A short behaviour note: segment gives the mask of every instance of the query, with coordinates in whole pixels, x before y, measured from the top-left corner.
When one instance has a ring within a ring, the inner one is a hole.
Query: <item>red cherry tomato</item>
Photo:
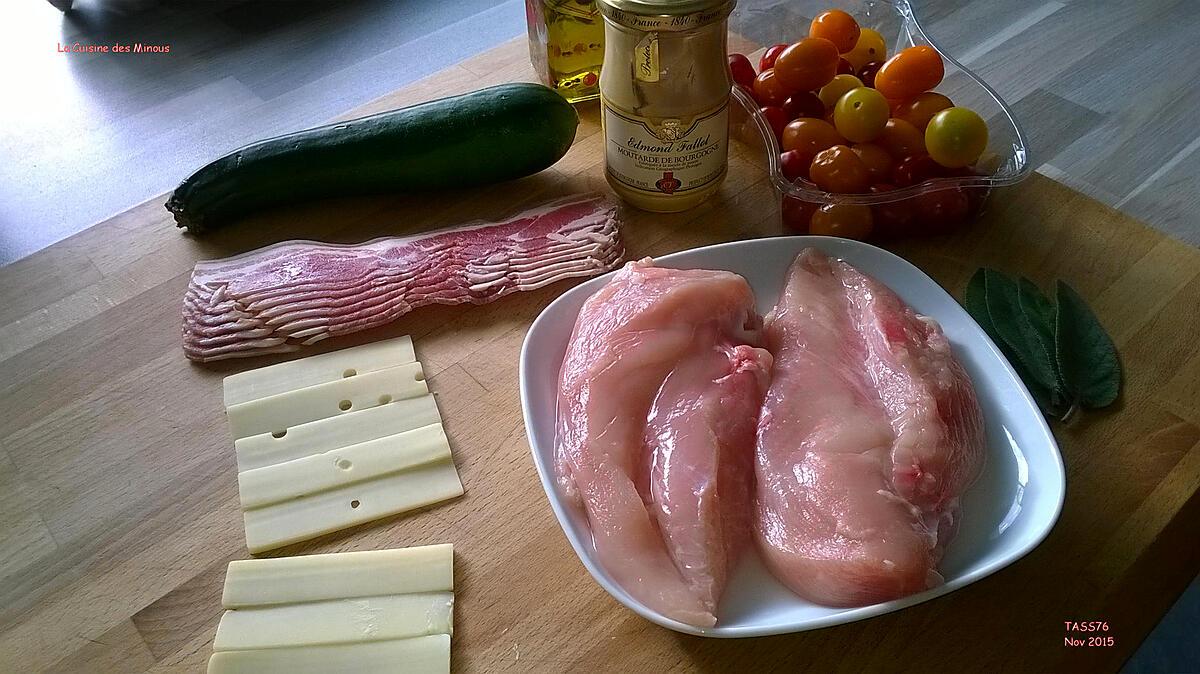
[[[780,161],[781,171],[786,179],[793,182],[798,179],[809,180],[809,169],[813,159],[813,154],[798,150],[790,150],[780,154]]]
[[[761,72],[772,68],[775,66],[778,56],[790,45],[786,44],[775,44],[766,50],[760,59],[759,70]]]
[[[732,79],[736,84],[747,87],[752,87],[756,75],[753,66],[747,57],[742,54],[737,53],[728,55],[728,63]]]
[[[947,232],[964,223],[970,210],[970,201],[962,188],[956,187],[918,194],[914,199],[914,203],[918,224],[923,230],[933,233]]]
[[[900,187],[911,186],[942,175],[942,167],[927,155],[921,154],[907,157],[899,161],[893,170],[892,183]]]
[[[874,142],[884,147],[895,159],[899,160],[909,156],[925,153],[924,134],[909,123],[903,120],[892,118],[887,120],[882,131]]]
[[[871,181],[869,170],[863,161],[847,145],[835,145],[816,154],[809,169],[809,178],[821,189],[828,192],[846,194],[866,191]]]
[[[790,195],[785,195],[782,202],[781,211],[781,217],[783,225],[785,231],[796,234],[807,234],[812,216],[817,209],[819,204],[802,200]]]
[[[830,123],[819,119],[801,118],[789,122],[784,130],[782,140],[782,147],[784,151],[793,150],[801,150],[814,155],[819,152],[835,145],[844,144],[845,140]]]
[[[886,183],[891,177],[895,162],[888,152],[880,146],[872,143],[862,143],[853,145],[852,149],[859,157],[867,167],[872,180],[881,183]]]
[[[836,46],[827,39],[810,37],[803,39],[788,47],[779,55],[775,65],[775,70],[780,83],[791,93],[816,90],[828,83],[836,75],[839,56]]]
[[[836,204],[827,204],[820,207],[811,217],[809,230],[811,234],[817,235],[834,236],[862,240],[870,236],[873,225],[873,216],[869,207],[862,205]]]
[[[854,75],[855,71],[851,63],[844,58],[839,58],[837,69],[837,74],[845,74]]]
[[[775,71],[769,69],[760,73],[753,82],[753,91],[755,100],[762,106],[770,106],[781,107],[787,98],[788,93],[776,77]]]
[[[787,113],[789,120],[797,119],[802,117],[823,118],[826,112],[824,104],[817,95],[811,92],[801,92],[788,97],[784,104],[783,109]]]
[[[889,99],[907,99],[934,88],[944,77],[944,65],[941,57],[935,49],[926,45],[918,45],[904,49],[886,61],[875,76],[875,87]]]
[[[782,139],[783,130],[789,121],[787,115],[782,108],[774,106],[765,106],[760,108],[760,112],[769,124],[778,140]]]
[[[874,234],[880,239],[892,239],[910,232],[915,218],[911,199],[904,199],[871,206],[874,222]],[[876,183],[870,187],[870,192],[874,194],[881,194],[897,189],[894,185],[887,183]]]
[[[873,61],[867,63],[858,71],[857,75],[864,85],[868,87],[874,88],[876,75],[883,64],[879,61]]]
[[[819,14],[811,21],[809,33],[810,37],[827,39],[834,44],[840,53],[850,52],[856,45],[860,36],[861,30],[856,20],[849,14],[840,10],[829,10]]]

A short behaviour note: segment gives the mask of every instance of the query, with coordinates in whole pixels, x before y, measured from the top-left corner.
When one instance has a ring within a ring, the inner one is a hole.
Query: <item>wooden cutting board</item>
[[[453,653],[455,671],[919,671],[1117,669],[1192,578],[1200,564],[1200,253],[1040,175],[995,196],[990,211],[976,226],[947,238],[903,243],[894,248],[959,296],[969,275],[981,264],[1028,276],[1043,285],[1066,278],[1087,298],[1116,339],[1128,375],[1120,403],[1070,426],[1054,425],[1069,472],[1067,504],[1051,536],[1028,557],[976,584],[904,611],[844,626],[788,636],[712,641],[657,628],[616,603],[587,575],[552,517],[529,456],[517,390],[517,354],[528,324],[568,283],[481,306],[424,308],[383,329],[321,344],[310,353],[411,333],[445,418],[467,495],[455,501],[287,548],[282,555],[454,542],[458,598]],[[265,358],[201,367],[186,361],[180,350],[180,303],[192,264],[292,237],[351,242],[502,215],[563,193],[605,189],[597,113],[585,105],[575,147],[552,169],[520,182],[447,196],[347,200],[277,211],[200,240],[179,233],[158,197],[0,271],[0,671],[202,671],[210,654],[226,563],[247,557],[238,507],[234,455],[221,404],[221,376],[279,360]],[[765,176],[739,152],[720,197],[688,213],[664,216],[628,211],[625,228],[630,258],[661,254],[732,239],[778,234],[777,207]],[[523,41],[513,41],[346,115],[351,117],[530,76]],[[1107,620],[1114,647],[1064,647],[1065,620]]]

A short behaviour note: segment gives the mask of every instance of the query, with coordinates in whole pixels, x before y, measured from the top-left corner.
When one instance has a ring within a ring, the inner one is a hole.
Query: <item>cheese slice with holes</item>
[[[438,461],[450,461],[451,450],[441,423],[277,464],[242,472],[238,475],[240,499],[243,509],[257,508],[313,494],[345,485],[378,478],[388,474]]]
[[[248,550],[255,553],[283,546],[390,515],[400,513],[462,495],[463,489],[453,462],[447,459],[271,505],[243,510]]]
[[[273,365],[227,376],[223,382],[225,407],[227,407],[278,394],[413,362],[416,354],[410,336],[394,338]]]
[[[213,646],[215,651],[220,651],[380,641],[436,634],[452,635],[453,593],[437,592],[350,598],[224,611],[218,626]]]
[[[233,405],[226,409],[231,430],[235,439],[266,433],[282,433],[293,426],[389,403],[394,400],[413,398],[429,394],[420,363],[414,363],[383,369]]]
[[[440,422],[440,415],[433,395],[428,394],[417,398],[395,400],[388,404],[289,427],[280,438],[267,432],[235,440],[235,447],[239,472],[284,462],[407,431]]]
[[[450,637],[447,633],[412,638],[351,644],[291,647],[217,652],[210,658],[207,674],[326,674],[342,672],[360,674],[393,674],[400,672],[411,674],[450,674]]]
[[[228,566],[222,601],[224,608],[237,608],[391,594],[453,591],[453,544],[439,544],[418,547],[231,561]]]

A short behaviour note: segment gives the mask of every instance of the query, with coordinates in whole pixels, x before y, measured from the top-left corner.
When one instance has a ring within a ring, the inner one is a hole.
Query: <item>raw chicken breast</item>
[[[782,295],[766,326],[768,346],[775,358],[772,378],[759,421],[756,458],[756,534],[765,562],[777,578],[802,597],[824,605],[855,606],[890,600],[927,589],[943,582],[936,568],[954,525],[959,495],[979,473],[983,459],[983,420],[969,379],[954,357],[938,324],[916,313],[886,287],[843,262],[831,260],[815,249],[806,249],[794,261]]]
[[[613,580],[638,601],[668,617],[697,626],[711,626],[726,579],[747,541],[750,520],[755,417],[768,383],[771,355],[759,348],[761,324],[749,286],[742,277],[728,272],[658,268],[648,260],[629,264],[582,307],[560,372],[555,467],[560,490],[587,515],[598,560]]]

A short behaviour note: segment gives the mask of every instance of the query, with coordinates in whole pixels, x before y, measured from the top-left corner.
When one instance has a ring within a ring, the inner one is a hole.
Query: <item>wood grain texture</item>
[[[553,519],[530,460],[516,387],[518,350],[532,317],[570,284],[515,295],[482,307],[436,307],[420,310],[384,328],[321,344],[309,354],[410,333],[444,417],[467,495],[457,500],[283,549],[281,555],[454,542],[457,547],[455,671],[1009,671],[1116,670],[1195,574],[1200,558],[1195,522],[1200,521],[1200,253],[1049,179],[1038,176],[997,196],[979,224],[947,238],[902,243],[894,248],[957,295],[980,264],[1026,275],[1044,286],[1056,277],[1070,280],[1115,335],[1129,378],[1118,405],[1056,430],[1068,470],[1067,507],[1050,537],[1026,558],[974,585],[902,612],[816,632],[748,640],[706,640],[659,629],[620,606],[589,578]],[[220,609],[221,581],[228,560],[247,558],[237,500],[235,457],[221,406],[221,376],[279,360],[272,357],[200,367],[185,361],[179,345],[180,302],[192,264],[291,237],[353,242],[504,214],[562,193],[604,189],[597,113],[585,107],[575,146],[563,160],[538,176],[447,198],[407,196],[335,201],[274,211],[202,240],[181,235],[156,198],[0,271],[0,595],[0,671],[145,672],[204,671]],[[774,194],[750,158],[735,151],[729,178],[719,197],[687,213],[662,216],[626,210],[625,230],[630,258],[779,232]],[[530,78],[523,43],[517,40],[351,113],[380,110],[498,82]],[[1064,649],[1063,620],[1108,620],[1117,645],[1110,649]]]

